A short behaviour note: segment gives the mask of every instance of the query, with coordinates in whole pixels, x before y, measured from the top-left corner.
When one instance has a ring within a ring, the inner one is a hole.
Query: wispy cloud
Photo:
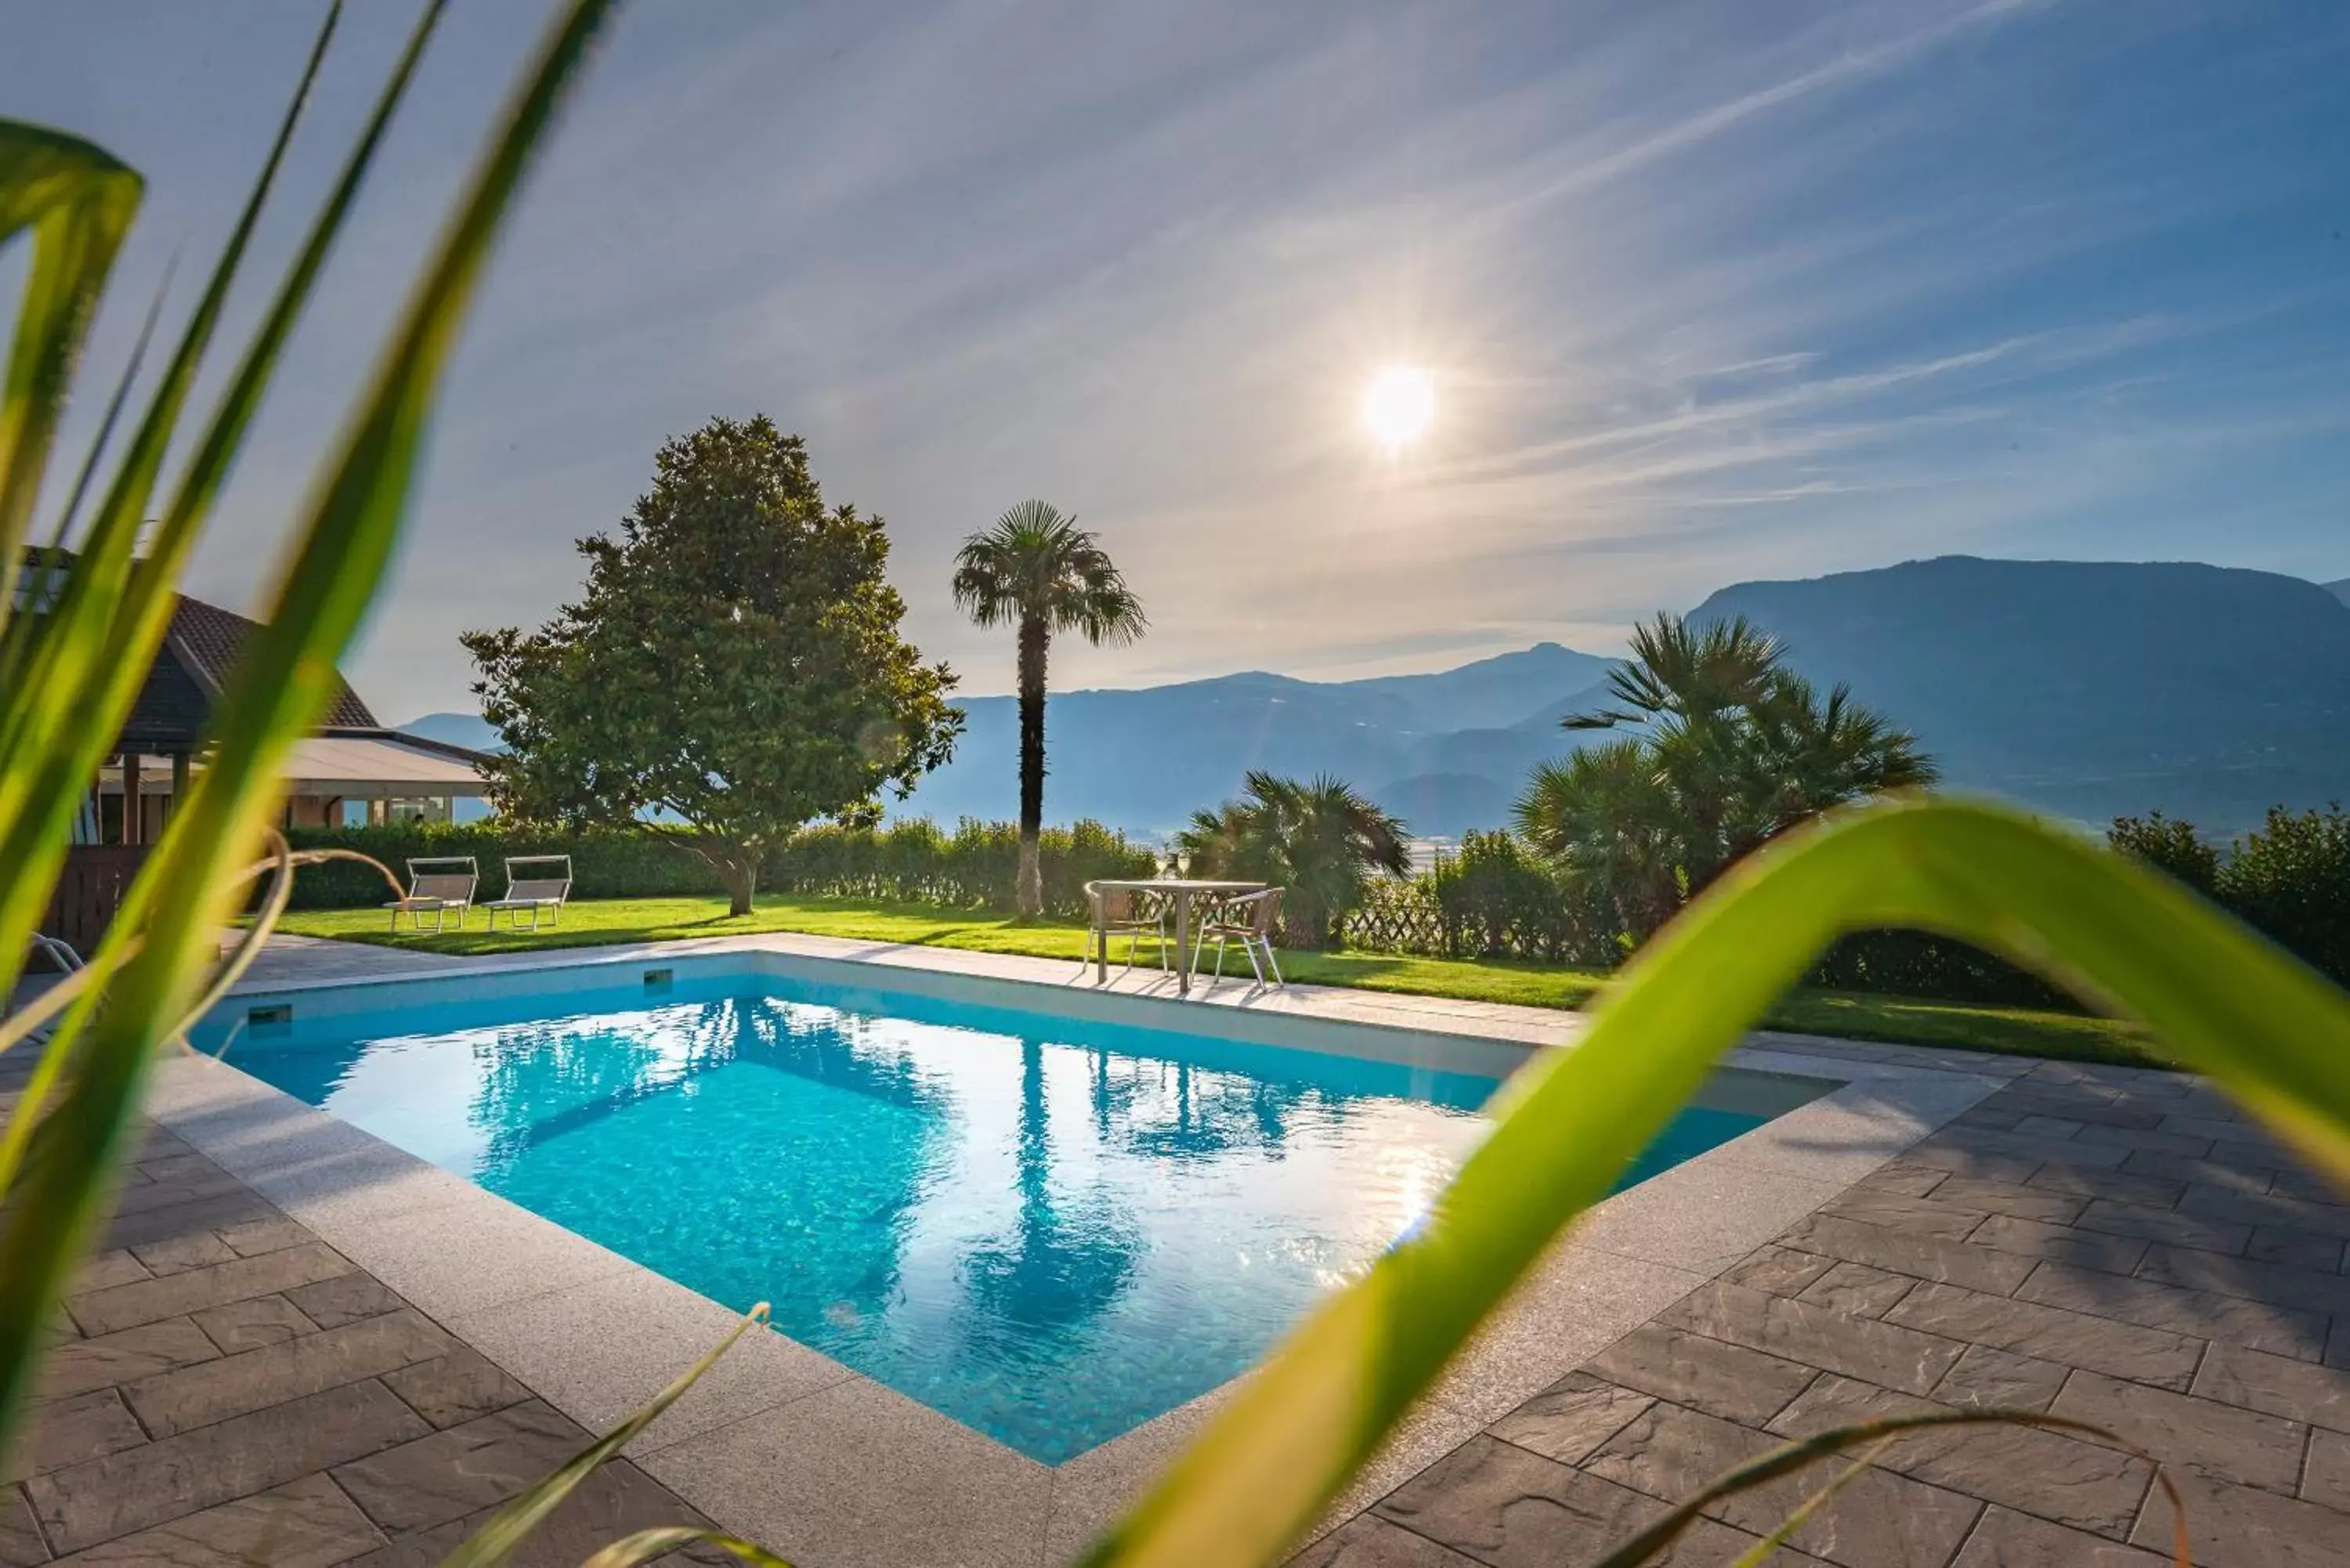
[[[1073,683],[1127,683],[1251,665],[1330,673],[1471,656],[1547,636],[1606,642],[1633,618],[1744,576],[1792,576],[1960,549],[2207,556],[2338,576],[2350,295],[2316,147],[2337,145],[2350,15],[2319,4],[2249,20],[2217,0],[2147,8],[2113,0],[1613,4],[1099,6],[1024,0],[813,9],[702,0],[633,7],[520,216],[453,383],[400,574],[356,672],[395,714],[463,700],[463,627],[538,618],[576,586],[572,538],[614,522],[643,485],[656,442],[716,411],[763,409],[809,436],[827,488],[890,516],[914,633],[988,691],[1003,684],[1009,651],[955,618],[941,586],[955,537],[1024,494],[1045,493],[1103,530],[1153,607],[1153,637],[1116,655],[1068,650]],[[166,4],[28,16],[36,0],[0,0],[0,94],[137,151],[167,218],[125,265],[134,288],[248,166],[285,71],[274,19],[197,16]],[[267,413],[198,586],[242,600],[531,26],[518,7],[459,8],[432,81]],[[1354,397],[1375,366],[1400,358],[1439,374],[1440,426],[1424,449],[1389,466],[1355,428]],[[362,81],[405,18],[385,6],[358,17],[345,82]]]

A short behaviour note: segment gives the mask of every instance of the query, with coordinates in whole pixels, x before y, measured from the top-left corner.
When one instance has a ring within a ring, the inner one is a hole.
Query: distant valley
[[[1743,614],[1788,640],[1795,666],[1819,681],[1842,680],[1918,735],[1955,787],[1991,791],[2085,822],[2158,808],[2223,834],[2251,826],[2271,803],[2310,805],[2350,795],[2350,580],[2322,586],[2272,574],[2193,565],[2025,562],[1948,557],[1800,581],[1740,583],[1715,592],[1692,612],[1700,619]],[[1530,770],[1587,739],[1561,730],[1559,717],[1599,703],[1611,659],[1547,643],[1433,674],[1319,682],[1257,671],[1139,690],[1054,692],[1048,711],[1048,818],[1090,817],[1155,836],[1236,792],[1248,769],[1336,774],[1364,788],[1427,836],[1503,825]],[[1014,701],[1007,696],[963,699],[970,723],[954,762],[926,780],[899,814],[1007,818],[1015,812]],[[494,744],[495,735],[474,715],[445,712],[407,725],[411,732],[468,745]]]

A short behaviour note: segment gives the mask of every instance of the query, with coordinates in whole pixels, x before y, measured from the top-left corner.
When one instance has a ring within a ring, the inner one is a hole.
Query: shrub
[[[1463,838],[1459,856],[1445,860],[1426,878],[1443,923],[1447,950],[1457,956],[1516,957],[1590,964],[1611,964],[1623,955],[1609,900],[1586,882],[1559,869],[1516,836],[1506,832],[1471,832]]]
[[[2107,833],[2112,846],[2208,896],[2215,890],[2220,868],[2219,853],[2199,835],[2191,822],[2168,817],[2157,810],[2145,817],[2116,816]]]
[[[879,829],[811,826],[769,852],[759,880],[770,889],[809,895],[1011,910],[1019,840],[1014,825],[964,820],[951,837],[926,818]],[[723,891],[716,871],[691,849],[687,833],[656,825],[573,833],[494,819],[462,825],[412,823],[361,827],[294,830],[296,847],[347,847],[370,856],[401,872],[408,857],[468,854],[480,861],[485,898],[504,888],[502,859],[515,855],[567,854],[573,857],[575,897],[587,898],[705,896]],[[1070,919],[1085,916],[1084,884],[1096,878],[1150,877],[1158,867],[1154,852],[1097,823],[1081,822],[1069,828],[1047,828],[1041,842],[1047,912]],[[333,863],[303,868],[292,901],[298,908],[369,907],[388,898],[380,877],[363,867]]]
[[[2228,861],[2220,868],[2217,888],[2220,900],[2250,923],[2334,980],[2350,983],[2350,817],[2338,804],[2322,811],[2293,812],[2272,807],[2262,828],[2238,840]]]

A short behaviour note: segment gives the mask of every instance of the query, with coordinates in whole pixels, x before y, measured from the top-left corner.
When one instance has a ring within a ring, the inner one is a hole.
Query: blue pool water
[[[1481,1134],[1490,1077],[751,974],[716,975],[633,990],[444,1002],[406,987],[398,1009],[238,1032],[227,1059],[305,1100],[737,1310],[765,1299],[781,1331],[1037,1459],[1056,1464],[1214,1387],[1244,1369],[1320,1295],[1359,1272],[1416,1219]],[[1637,1181],[1762,1122],[1762,1114],[1690,1108],[1625,1176]]]

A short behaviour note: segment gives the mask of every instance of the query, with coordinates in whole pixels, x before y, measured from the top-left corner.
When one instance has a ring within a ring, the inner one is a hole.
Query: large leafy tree
[[[1246,774],[1244,797],[1195,815],[1176,840],[1193,876],[1257,878],[1284,887],[1284,924],[1296,938],[1324,947],[1336,945],[1345,916],[1363,901],[1372,877],[1381,874],[1402,875],[1409,871],[1406,825],[1341,780],[1326,774],[1304,783],[1259,770]]]
[[[954,678],[899,636],[904,603],[884,577],[889,545],[881,518],[824,504],[803,442],[762,416],[741,421],[722,418],[660,448],[653,483],[612,537],[599,533],[578,544],[589,565],[586,595],[531,636],[511,628],[464,635],[481,671],[474,689],[509,750],[493,764],[493,793],[501,809],[521,817],[575,825],[625,824],[659,812],[684,820],[691,846],[720,872],[734,914],[749,913],[764,850],[812,819],[871,822],[885,787],[902,794],[950,754],[962,718],[945,701]]]
[[[1043,805],[1046,675],[1050,642],[1055,634],[1076,633],[1096,646],[1129,644],[1149,627],[1140,603],[1097,538],[1046,502],[1029,499],[1006,511],[993,526],[966,537],[958,555],[951,588],[956,602],[979,627],[1014,626],[1016,639],[1020,779],[1019,851],[1015,887],[1016,906],[1023,916],[1037,916],[1043,906],[1039,850]]]
[[[1910,735],[1856,701],[1842,683],[1824,693],[1785,667],[1784,646],[1742,617],[1698,627],[1662,613],[1634,632],[1631,659],[1609,678],[1611,706],[1564,721],[1571,731],[1635,727],[1638,734],[1538,768],[1515,809],[1519,829],[1536,846],[1603,888],[1631,935],[1643,938],[1733,862],[1787,829],[1846,801],[1935,782],[1938,770]]]

